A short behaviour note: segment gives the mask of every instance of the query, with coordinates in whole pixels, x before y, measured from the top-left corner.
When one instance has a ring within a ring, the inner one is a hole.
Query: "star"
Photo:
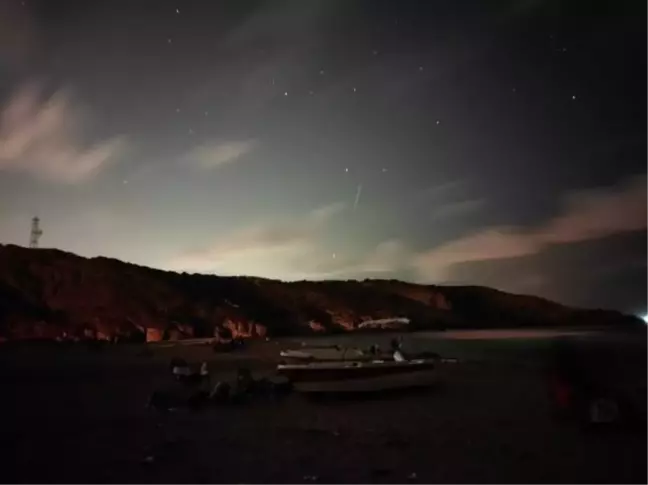
[[[206,110],[204,113],[205,116],[208,116],[209,114],[208,110],[207,112]]]
[[[179,113],[180,112],[180,108],[176,108],[176,113]]]
[[[576,100],[576,98],[577,100],[576,95],[572,95],[571,98],[572,100]]]
[[[188,132],[189,135],[193,135],[194,134],[194,130],[193,129],[189,129]]]
[[[284,96],[288,96],[288,92],[286,92],[288,91],[284,92]]]
[[[382,168],[382,171],[383,173],[387,172],[387,168]]]
[[[566,53],[568,49],[566,47],[562,47],[561,52]]]
[[[336,257],[336,253],[333,253],[332,256],[333,259],[337,258]]]
[[[353,91],[354,92],[358,91],[357,90],[354,86]]]
[[[345,168],[345,172],[348,172],[350,170],[347,168]]]
[[[325,73],[324,69],[321,69],[319,72],[320,75],[324,75]]]
[[[313,95],[314,93],[311,89],[309,92],[309,95]]]
[[[179,9],[175,8],[177,9],[175,11],[177,15],[178,14],[180,13]]]
[[[372,53],[374,56],[378,55],[379,51],[374,49],[372,52]]]
[[[172,43],[172,39],[170,38],[167,39],[168,44],[171,44]]]
[[[125,185],[126,184],[128,184],[128,180],[124,179],[122,183]]]
[[[436,125],[440,125],[440,120],[436,120]]]
[[[514,93],[516,92],[516,88],[514,86],[512,89],[513,94]]]
[[[423,66],[419,66],[418,69],[419,71],[423,71],[424,69],[424,67]]]

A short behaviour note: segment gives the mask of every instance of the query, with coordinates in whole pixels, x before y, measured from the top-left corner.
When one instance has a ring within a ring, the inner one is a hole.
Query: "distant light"
[[[648,314],[646,314],[641,317],[643,319],[646,324],[648,324]]]

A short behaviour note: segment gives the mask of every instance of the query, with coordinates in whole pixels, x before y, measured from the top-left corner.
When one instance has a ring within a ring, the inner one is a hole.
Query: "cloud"
[[[365,255],[355,258],[349,251],[340,251],[334,256],[331,251],[324,249],[321,242],[332,219],[345,208],[345,204],[337,203],[318,208],[301,217],[270,222],[264,221],[227,234],[207,247],[182,253],[165,266],[175,270],[265,276],[291,280],[300,279],[383,277],[388,274],[411,271],[420,282],[455,281],[458,273],[469,279],[471,273],[467,268],[488,263],[515,265],[515,259],[546,253],[549,249],[597,239],[646,227],[645,190],[641,177],[613,187],[575,192],[567,195],[562,209],[557,215],[534,227],[525,228],[506,226],[492,227],[421,252],[412,251],[400,239],[391,239],[381,242]],[[540,277],[541,271],[537,268],[533,273],[517,275],[517,281],[526,289],[542,287],[547,282]]]
[[[527,235],[518,233],[512,228],[502,227],[490,229],[452,241],[443,244],[430,250],[414,255],[412,262],[415,269],[426,279],[438,280],[447,278],[449,271],[454,264],[499,259],[514,258],[536,253],[540,248],[540,244],[534,238]]]
[[[374,250],[370,252],[357,268],[358,272],[363,273],[389,273],[401,269],[406,261],[409,253],[403,242],[395,239],[391,239],[378,244]]]
[[[79,108],[74,107],[69,95],[60,90],[47,99],[43,99],[37,85],[26,85],[11,96],[6,107],[0,115],[0,170],[22,172],[43,180],[60,183],[74,184],[89,180],[95,176],[111,162],[124,146],[124,139],[118,137],[98,142],[85,147],[81,135],[81,127],[86,122]]]
[[[411,261],[414,268],[423,280],[442,280],[449,277],[454,265],[474,262],[515,258],[536,254],[555,244],[566,244],[603,238],[611,235],[639,230],[646,228],[646,176],[642,175],[624,182],[617,186],[575,192],[567,195],[562,212],[535,228],[497,227],[487,229],[446,243],[413,256]]]
[[[346,204],[343,202],[336,202],[321,207],[311,212],[311,216],[314,222],[319,223],[327,221],[336,215],[340,213],[346,208]]]
[[[437,183],[419,191],[415,196],[418,199],[424,199],[428,200],[437,198],[441,196],[445,196],[464,190],[467,183],[466,180],[460,179],[456,179],[441,183]]]
[[[300,267],[303,268],[302,274],[305,279],[336,279],[382,277],[400,270],[407,266],[411,253],[402,241],[395,239],[390,239],[380,243],[363,257],[358,258],[348,254],[336,254],[336,258],[327,258],[315,260],[306,260],[300,261]]]
[[[466,179],[456,179],[434,185],[405,196],[412,204],[419,206],[425,206],[429,208],[428,218],[436,220],[442,219],[463,217],[477,212],[483,209],[487,204],[487,200],[482,197],[475,197],[471,195],[470,181]]]
[[[317,252],[318,243],[329,221],[344,208],[343,204],[335,203],[309,212],[306,216],[290,220],[286,219],[272,222],[263,221],[232,232],[221,237],[208,247],[186,251],[174,258],[165,266],[172,270],[196,272],[216,272],[220,274],[250,275],[289,279],[298,279],[306,275],[300,268],[299,260]]]
[[[213,169],[236,161],[253,150],[256,144],[255,140],[245,140],[241,141],[214,142],[201,145],[192,150],[186,157],[186,159],[201,169]]]
[[[632,231],[618,234],[600,239],[564,244],[551,244],[538,253],[518,258],[482,261],[452,266],[447,282],[454,284],[475,284],[488,286],[515,293],[530,293],[571,305],[622,309],[636,311],[646,307],[646,231]]]
[[[432,210],[431,215],[432,219],[438,219],[463,216],[477,211],[483,208],[486,204],[486,200],[482,198],[470,199],[442,204]]]
[[[646,229],[647,214],[646,174],[629,180],[618,187],[610,189],[597,189],[577,192],[568,196],[565,201],[565,208],[564,213],[550,220],[539,232],[538,237],[549,243],[568,243],[600,238],[617,233]]]

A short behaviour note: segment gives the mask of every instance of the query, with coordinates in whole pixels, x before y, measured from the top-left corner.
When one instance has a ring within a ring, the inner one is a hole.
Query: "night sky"
[[[43,232],[41,247],[53,247],[87,256],[103,255],[158,268],[225,275],[240,274],[286,279],[398,278],[422,283],[487,285],[509,291],[540,295],[573,305],[614,308],[638,314],[646,312],[646,1],[375,1],[331,0],[260,1],[152,0],[110,1],[0,0],[0,242],[28,245],[31,217],[39,215]]]

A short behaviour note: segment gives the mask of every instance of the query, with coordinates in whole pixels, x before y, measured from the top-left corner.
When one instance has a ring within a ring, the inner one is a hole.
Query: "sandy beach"
[[[531,343],[514,353],[493,349],[502,359],[477,358],[442,368],[442,383],[428,391],[366,399],[312,401],[294,393],[282,399],[259,398],[240,406],[219,406],[197,411],[155,412],[144,407],[151,392],[168,383],[168,359],[180,352],[194,360],[208,360],[213,379],[227,379],[239,365],[251,367],[257,376],[271,372],[279,348],[294,346],[294,341],[256,343],[240,353],[214,354],[208,346],[152,350],[141,347],[102,350],[46,348],[10,350],[2,353],[3,398],[2,402],[3,428],[0,440],[6,456],[0,474],[2,482],[184,482],[275,483],[406,482],[476,483],[481,482],[646,483],[646,429],[594,432],[554,419],[540,363],[536,358],[519,359],[519,355],[538,355]],[[455,354],[477,348],[476,340],[460,339],[455,343]]]

